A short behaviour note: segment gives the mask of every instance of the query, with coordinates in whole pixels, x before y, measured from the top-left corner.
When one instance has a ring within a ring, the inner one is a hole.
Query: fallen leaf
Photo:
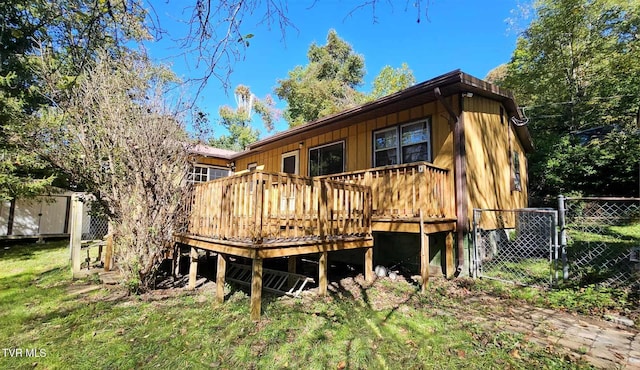
[[[521,358],[519,354],[519,351],[517,349],[513,349],[510,353],[511,356],[517,359],[520,359]]]
[[[346,362],[344,361],[340,361],[337,366],[337,369],[340,370],[344,370],[346,367]]]

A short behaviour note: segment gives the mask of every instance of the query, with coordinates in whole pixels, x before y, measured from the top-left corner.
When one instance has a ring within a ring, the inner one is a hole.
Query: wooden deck
[[[434,219],[450,217],[455,214],[451,180],[449,174],[449,170],[437,167],[427,162],[417,162],[413,163],[373,168],[325,176],[319,178],[366,186],[370,188],[372,195],[372,216],[393,218],[418,217],[421,209],[426,220],[430,218]]]
[[[373,231],[421,233],[421,271],[424,285],[428,279],[429,234],[454,230],[455,224],[449,172],[426,163],[415,163],[409,165],[393,166],[313,178],[309,178],[282,173],[250,172],[195,185],[192,190],[192,201],[186,211],[187,219],[182,229],[175,236],[175,242],[191,247],[190,287],[195,286],[198,257],[197,249],[218,252],[217,299],[222,302],[226,266],[229,256],[238,256],[252,259],[251,312],[252,319],[259,319],[262,284],[262,261],[268,258],[289,257],[289,271],[295,272],[295,256],[319,252],[319,294],[327,294],[327,252],[349,249],[363,249],[365,279],[373,280]],[[447,249],[447,266],[452,258]]]

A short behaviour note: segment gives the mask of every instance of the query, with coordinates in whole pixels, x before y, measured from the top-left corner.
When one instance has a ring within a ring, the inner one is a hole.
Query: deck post
[[[449,231],[451,232],[447,232],[445,242],[445,259],[446,277],[449,279],[453,278],[455,271],[454,263],[453,242],[453,232]]]
[[[192,290],[195,289],[196,285],[197,275],[198,257],[198,253],[196,248],[192,247],[190,253],[191,265],[190,263],[189,278],[188,289]]]
[[[373,265],[373,247],[370,247],[365,249],[364,258],[364,273],[365,279],[367,282],[371,282],[374,280]]]
[[[297,257],[295,256],[289,256],[288,259],[288,272],[292,274],[296,274],[297,270]],[[292,276],[291,275],[288,279],[288,288],[292,288],[295,283],[296,279]]]
[[[421,243],[420,260],[421,260],[420,267],[422,280],[421,285],[421,292],[426,294],[426,290],[429,279],[429,235],[425,233],[424,220],[423,213],[420,209],[420,245]]]
[[[262,279],[263,271],[263,262],[261,258],[254,258],[252,264],[251,296],[250,299],[250,314],[251,320],[256,321],[260,321],[261,309]]]
[[[227,260],[227,256],[221,253],[218,253],[217,258],[216,284],[216,301],[219,303],[223,303],[225,294],[224,293]]]
[[[327,281],[328,259],[328,251],[324,251],[320,253],[319,262],[319,285],[318,287],[320,296],[327,296]]]

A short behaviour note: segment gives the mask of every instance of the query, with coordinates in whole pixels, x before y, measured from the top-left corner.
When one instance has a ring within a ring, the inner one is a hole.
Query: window
[[[292,174],[299,174],[299,150],[294,151],[282,154],[282,161],[281,172]]]
[[[224,177],[229,176],[229,169],[198,165],[194,165],[188,177],[188,181],[197,183],[209,181]]]
[[[424,161],[431,161],[431,157],[430,118],[426,120],[415,122],[381,130],[374,132],[374,167],[383,166]]]
[[[522,187],[520,170],[520,166],[519,153],[515,151],[512,152],[513,158],[512,162],[513,164],[513,185],[512,190],[515,191],[522,191]]]
[[[419,122],[401,126],[401,139],[402,163],[408,163],[422,161],[430,161],[429,140],[430,142],[429,127],[427,121]]]
[[[398,142],[397,127],[393,127],[393,128],[380,131],[374,134],[374,153],[376,166],[380,166],[393,165],[398,163],[398,150],[397,152]]]
[[[332,174],[344,172],[344,141],[338,142],[309,149],[309,176],[316,176]]]

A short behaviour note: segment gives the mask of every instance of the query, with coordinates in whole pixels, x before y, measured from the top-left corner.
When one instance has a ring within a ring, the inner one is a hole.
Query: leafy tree
[[[401,67],[395,69],[388,65],[384,66],[380,72],[375,78],[373,82],[373,90],[368,96],[368,100],[374,100],[407,88],[415,84],[416,80],[412,71],[406,63],[402,63]]]
[[[116,262],[133,291],[143,291],[153,286],[155,274],[167,251],[173,248],[173,234],[180,209],[188,166],[187,137],[183,127],[180,104],[169,105],[165,94],[169,73],[161,67],[154,66],[145,58],[135,54],[115,57],[104,51],[87,71],[79,76],[73,89],[66,91],[66,98],[54,106],[43,106],[38,113],[41,119],[33,121],[32,136],[28,137],[30,147],[76,183],[84,184],[95,196],[112,223]],[[50,62],[47,55],[43,55],[40,67],[46,83],[42,91],[52,98],[59,95],[58,87],[68,78]]]
[[[215,147],[238,151],[244,150],[250,144],[258,140],[260,132],[251,126],[253,114],[258,114],[261,118],[267,131],[273,130],[273,125],[280,113],[276,108],[272,98],[268,95],[263,99],[259,99],[250,91],[249,87],[242,85],[238,85],[235,90],[235,95],[237,107],[233,108],[226,105],[219,108],[219,112],[221,123],[229,132],[229,135],[223,135],[218,138],[210,140],[209,144]]]
[[[307,53],[309,63],[305,66],[298,66],[288,73],[288,78],[279,80],[275,92],[280,99],[286,100],[288,105],[284,112],[284,117],[292,127],[338,112],[364,101],[365,96],[355,89],[362,84],[365,73],[364,57],[355,53],[352,47],[347,42],[340,38],[335,30],[330,30],[327,36],[327,41],[325,45],[319,46],[313,42]]]
[[[487,81],[498,85],[503,84],[507,74],[508,64],[505,63],[498,66],[493,69],[487,73],[487,75],[483,79]]]
[[[146,13],[136,2],[127,0],[115,3],[108,1],[89,2],[82,0],[29,1],[16,0],[0,2],[0,13],[2,17],[0,28],[0,199],[9,199],[19,196],[33,195],[43,191],[58,178],[59,173],[25,146],[22,138],[29,134],[24,123],[38,118],[33,115],[40,105],[53,103],[43,98],[40,78],[34,74],[34,64],[41,49],[48,49],[55,57],[57,70],[63,71],[68,76],[63,85],[68,87],[73,84],[77,75],[91,62],[98,47],[106,47],[116,54],[127,40],[143,38],[147,36],[142,20]]]
[[[530,158],[530,180],[532,193],[539,198],[554,196],[561,192],[572,191],[601,195],[633,195],[637,190],[637,164],[632,166],[628,163],[640,158],[640,151],[630,141],[623,151],[613,143],[638,134],[635,119],[639,107],[640,77],[640,3],[620,0],[542,0],[536,3],[536,17],[519,40],[501,84],[514,90],[521,105],[527,106],[526,113],[530,119],[531,131],[538,150]],[[579,141],[576,132],[601,126],[611,127],[610,133],[585,143]],[[618,187],[606,186],[602,179],[617,179]]]

